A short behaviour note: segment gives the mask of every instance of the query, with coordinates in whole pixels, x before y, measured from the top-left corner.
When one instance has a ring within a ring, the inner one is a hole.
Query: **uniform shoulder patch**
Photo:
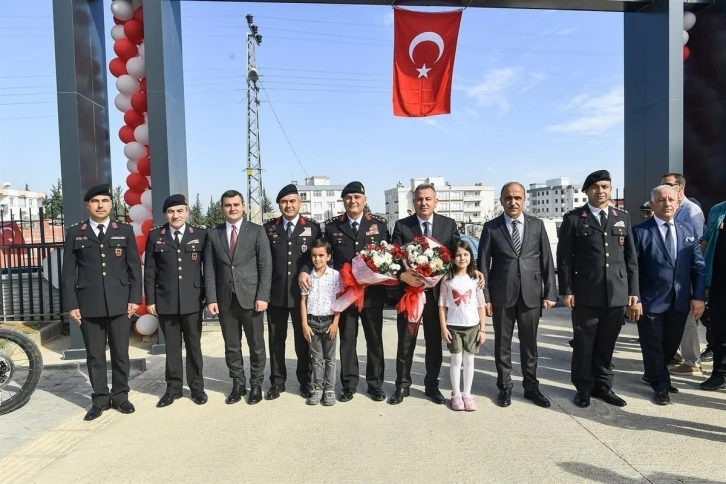
[[[388,223],[388,221],[385,217],[373,214],[371,214],[371,217],[375,220],[381,223],[386,224]]]
[[[326,226],[327,225],[331,224],[337,220],[339,220],[340,216],[335,216],[325,221]]]
[[[305,221],[310,223],[314,225],[318,225],[319,227],[320,223],[318,221],[312,218],[304,217],[304,219]]]
[[[277,218],[276,217],[272,217],[274,218],[271,218],[265,221],[265,224],[273,223],[275,222]]]

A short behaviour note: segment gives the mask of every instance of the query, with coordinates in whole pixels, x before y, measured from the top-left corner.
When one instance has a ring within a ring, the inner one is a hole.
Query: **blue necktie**
[[[672,261],[675,262],[676,260],[676,255],[674,242],[671,230],[672,223],[665,223],[663,224],[666,228],[665,239],[665,243],[666,249]]]

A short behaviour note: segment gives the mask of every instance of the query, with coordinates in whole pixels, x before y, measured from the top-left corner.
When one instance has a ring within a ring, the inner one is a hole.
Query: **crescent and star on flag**
[[[419,34],[413,38],[409,46],[409,57],[414,65],[416,65],[413,55],[415,48],[420,44],[427,41],[435,43],[438,48],[438,56],[434,63],[435,65],[444,53],[445,45],[443,38],[438,33],[427,31]],[[427,67],[424,62],[421,68],[416,68],[419,74],[418,79],[423,77],[428,78],[428,74],[432,68]]]

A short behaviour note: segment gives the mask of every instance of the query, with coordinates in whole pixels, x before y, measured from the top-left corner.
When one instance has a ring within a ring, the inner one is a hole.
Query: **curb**
[[[69,370],[80,370],[86,368],[86,362],[69,362],[65,363],[44,365],[44,370],[54,370],[58,371]],[[130,361],[130,369],[145,372],[147,369],[147,362],[145,358],[132,358]],[[107,371],[111,371],[112,367],[110,361],[107,361]]]

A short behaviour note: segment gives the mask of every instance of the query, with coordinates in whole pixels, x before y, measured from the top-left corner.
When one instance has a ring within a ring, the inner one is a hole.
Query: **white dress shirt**
[[[433,237],[433,216],[431,216],[429,220],[425,220],[421,218],[417,215],[417,217],[420,228],[422,234],[425,234],[426,232],[424,225],[425,222],[429,223],[428,224],[428,233],[429,237]]]
[[[233,226],[237,228],[237,235],[239,238],[240,229],[242,220],[238,221],[234,224],[232,224],[227,221],[226,224],[226,233],[228,241],[229,246],[231,247],[231,238],[233,227]]]
[[[592,214],[595,216],[596,220],[600,221],[600,214],[601,212],[605,212],[605,216],[607,221],[609,214],[608,209],[609,207],[604,208],[606,209],[601,209],[593,206],[589,203],[588,202],[588,207]]]
[[[667,222],[661,219],[654,215],[653,217],[658,227],[660,234],[665,244],[666,229],[667,230]],[[671,224],[670,228],[674,249],[674,250],[677,255],[677,240],[675,227],[673,219],[670,223]]]
[[[107,233],[110,225],[110,217],[103,221],[99,223],[100,222],[95,222],[93,219],[89,219],[89,223],[94,232],[97,236],[99,235],[99,231],[98,226],[102,224],[104,227],[104,233]]]
[[[292,224],[292,231],[295,231],[294,230],[297,225],[299,221],[299,215],[296,215],[294,219],[290,220],[287,220],[287,219],[283,217],[283,231],[287,231],[288,226],[291,222]]]
[[[519,222],[517,226],[520,237],[520,240],[523,244],[524,238],[524,216],[522,212],[516,219]],[[506,224],[511,236],[512,234],[512,223],[513,219],[505,213],[504,215]]]
[[[363,217],[362,213],[357,219],[352,219],[349,215],[348,217],[349,223],[351,227],[351,230],[353,227],[353,223],[356,222],[357,224],[358,230],[360,230],[362,218],[364,218]]]
[[[310,273],[311,279],[311,286],[309,291],[302,290],[301,294],[307,296],[307,314],[317,316],[328,316],[334,313],[331,308],[332,303],[337,299],[337,295],[343,288],[340,278],[339,272],[327,265],[324,272],[320,277],[315,269]]]
[[[186,224],[183,225],[178,229],[173,228],[171,225],[169,225],[170,233],[172,240],[176,240],[175,232],[178,230],[180,232],[179,239],[180,242],[183,237],[185,232],[186,226]]]

